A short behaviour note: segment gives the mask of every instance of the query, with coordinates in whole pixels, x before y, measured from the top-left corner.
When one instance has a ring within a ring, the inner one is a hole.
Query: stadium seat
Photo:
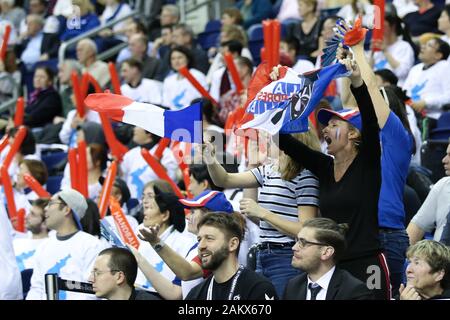
[[[442,113],[442,114],[438,120],[437,123],[436,127],[432,130],[430,134],[430,138],[434,140],[448,140],[450,137],[450,111],[449,111]]]
[[[203,33],[198,34],[197,40],[201,47],[205,50],[207,50],[217,44],[217,39],[218,39],[220,35],[221,25],[221,21],[219,20],[212,20],[207,23],[207,24]]]
[[[63,176],[61,175],[59,176],[50,176],[47,181],[46,185],[46,189],[50,194],[54,194],[60,190],[61,186],[61,182],[63,178]]]
[[[254,65],[259,65],[261,58],[260,60],[261,49],[264,45],[263,31],[262,24],[255,24],[257,25],[252,25],[247,31],[249,38],[248,46],[253,58]]]
[[[55,153],[51,153],[43,155],[42,154],[41,160],[46,164],[47,168],[48,171],[52,171],[54,167],[61,163],[64,159],[67,159],[67,152],[53,152]]]
[[[448,144],[448,140],[427,140],[422,144],[421,153],[421,165],[426,168],[432,171],[431,180],[435,183],[440,179],[445,176],[442,160],[445,155]]]

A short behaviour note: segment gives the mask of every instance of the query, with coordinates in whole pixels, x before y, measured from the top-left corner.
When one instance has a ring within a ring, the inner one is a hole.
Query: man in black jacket
[[[283,298],[289,300],[351,300],[356,299],[360,300],[373,299],[372,293],[365,284],[346,271],[336,268],[336,264],[339,258],[345,250],[345,231],[348,227],[346,225],[338,224],[332,220],[327,218],[317,218],[306,221],[298,234],[297,242],[293,247],[294,254],[292,260],[292,266],[301,269],[306,272],[291,279],[287,284]]]

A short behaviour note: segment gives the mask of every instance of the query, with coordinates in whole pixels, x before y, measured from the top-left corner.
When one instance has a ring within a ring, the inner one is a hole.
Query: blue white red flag
[[[126,97],[119,95],[106,93],[89,94],[85,101],[86,106],[98,112],[102,112],[108,115],[112,119],[137,126],[142,128],[161,137],[165,137],[177,141],[181,141],[195,143],[202,143],[202,120],[201,103],[197,103],[185,108],[175,111],[167,110],[152,104],[136,102]]]

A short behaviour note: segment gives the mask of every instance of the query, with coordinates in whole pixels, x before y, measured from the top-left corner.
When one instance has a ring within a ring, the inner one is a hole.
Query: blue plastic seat
[[[61,188],[61,182],[63,178],[63,176],[61,175],[59,176],[50,176],[47,181],[46,186],[46,190],[52,195],[58,192]]]

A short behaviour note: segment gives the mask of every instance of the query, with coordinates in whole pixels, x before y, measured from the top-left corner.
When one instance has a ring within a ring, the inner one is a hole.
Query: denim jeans
[[[286,248],[266,249],[268,248],[258,249],[256,257],[256,272],[264,276],[270,280],[275,288],[278,296],[281,300],[283,296],[286,284],[292,278],[302,273],[299,269],[292,268],[291,264],[293,253],[291,247],[284,247]]]
[[[392,293],[394,297],[398,295],[398,292],[400,284],[405,282],[404,266],[406,258],[406,251],[409,245],[409,238],[405,230],[383,230],[383,229],[379,231],[379,240],[386,258],[389,269],[390,274],[390,278],[392,286]]]

